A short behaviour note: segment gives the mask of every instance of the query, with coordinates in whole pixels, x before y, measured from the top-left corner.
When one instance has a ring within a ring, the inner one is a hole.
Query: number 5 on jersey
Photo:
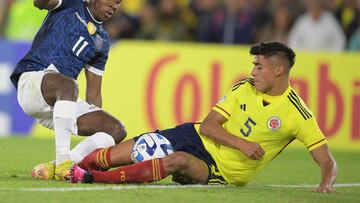
[[[254,121],[249,117],[245,122],[244,124],[247,129],[246,133],[242,127],[240,130],[240,131],[244,137],[248,137],[249,135],[252,131],[251,123],[253,126],[256,126],[256,122]]]

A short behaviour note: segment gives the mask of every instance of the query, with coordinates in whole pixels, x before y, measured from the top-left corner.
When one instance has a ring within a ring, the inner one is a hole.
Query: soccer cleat
[[[81,168],[77,165],[75,164],[72,168],[70,174],[67,179],[72,183],[91,183],[93,182],[93,178],[91,174],[87,171]]]
[[[58,165],[55,167],[55,171],[54,176],[55,180],[61,180],[65,181],[69,180],[67,178],[70,174],[71,173],[71,169],[74,165],[74,162],[70,161],[72,160],[67,160],[62,163]]]
[[[32,170],[32,175],[31,173],[32,178],[37,179],[46,180],[50,180],[54,178],[55,166],[55,165],[54,161],[49,161],[51,162],[42,163],[35,166]]]

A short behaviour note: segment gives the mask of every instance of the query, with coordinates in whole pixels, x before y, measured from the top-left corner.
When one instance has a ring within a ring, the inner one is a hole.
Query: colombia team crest
[[[276,116],[272,116],[274,117],[270,117],[268,120],[267,124],[268,128],[272,131],[274,131],[278,130],[281,126],[281,120]]]

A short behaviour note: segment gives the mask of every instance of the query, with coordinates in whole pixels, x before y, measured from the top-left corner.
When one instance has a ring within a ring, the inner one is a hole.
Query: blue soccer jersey
[[[11,76],[11,80],[16,88],[20,76],[23,72],[44,70],[49,67],[56,68],[58,72],[70,77],[76,79],[83,68],[87,68],[92,72],[98,75],[102,75],[108,57],[109,47],[109,38],[101,23],[94,19],[89,10],[85,2],[81,0],[59,0],[59,4],[53,10],[49,11],[42,25],[34,39],[31,49],[23,59],[18,64]]]

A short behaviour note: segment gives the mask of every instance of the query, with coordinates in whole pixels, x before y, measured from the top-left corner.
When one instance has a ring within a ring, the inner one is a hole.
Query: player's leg
[[[96,111],[84,114],[77,119],[78,135],[89,136],[94,134],[98,132],[103,132],[111,136],[116,144],[121,142],[121,141],[125,139],[127,133],[126,132],[124,125],[117,119],[108,113],[102,110],[98,110],[100,111]]]
[[[78,95],[78,89],[77,84],[75,80],[62,74],[53,72],[45,74],[42,80],[41,89],[44,99],[49,105],[54,107],[53,110],[53,118],[55,134],[56,152],[56,166],[63,162],[70,159],[70,137],[74,124],[76,120],[76,110],[77,106],[76,102]]]
[[[77,120],[76,132],[74,133],[79,135],[88,136],[75,147],[71,151],[71,160],[76,163],[80,163],[86,156],[96,149],[100,148],[104,148],[108,147],[113,146],[117,143],[121,142],[126,136],[126,131],[124,125],[118,120],[109,114],[105,112],[99,108],[84,101],[78,101],[78,112],[81,116]]]
[[[205,162],[186,152],[176,152],[161,159],[149,160],[125,166],[123,166],[113,170],[104,172],[100,171],[92,170],[88,172],[80,168],[76,165],[74,166],[72,176],[72,182],[82,182],[89,183],[93,182],[100,183],[142,183],[158,181],[172,174],[180,175],[182,178],[182,184],[206,184],[209,176],[209,168]]]
[[[68,174],[68,170],[72,163],[70,160],[70,137],[74,124],[76,120],[76,115],[77,105],[76,101],[78,97],[78,88],[77,84],[75,80],[62,74],[54,72],[51,72],[44,75],[41,85],[41,91],[44,99],[46,103],[53,107],[53,121],[55,134],[56,156],[56,160],[55,179],[62,179],[64,175]]]
[[[167,174],[173,174],[173,180],[181,184],[205,184],[208,182],[209,172],[209,168],[207,164],[202,160],[189,153],[179,151],[163,158],[164,167]]]
[[[117,138],[117,142],[125,138],[126,132],[122,124],[116,119],[100,109],[94,105],[82,100],[78,100],[77,103],[77,113],[76,111],[77,124],[73,126],[72,131],[73,134],[83,135],[88,137],[81,141],[76,147],[72,149],[70,153],[71,161],[75,163],[79,163],[90,153],[96,149],[109,147],[115,145],[114,139]],[[51,179],[53,173],[51,172],[55,167],[53,162],[45,162],[47,163],[42,163],[34,167],[32,174],[32,176],[38,179]],[[46,127],[52,128],[53,124],[53,119],[51,118],[40,120],[40,123]]]
[[[210,154],[205,149],[192,123],[187,123],[174,128],[156,132],[165,136],[171,143],[175,151],[179,151],[156,161],[150,160],[119,168],[115,170],[107,172],[102,172],[92,171],[92,175],[94,176],[94,181],[103,182],[111,182],[115,183],[126,182],[149,182],[158,180],[164,178],[170,174],[174,174],[178,177],[182,177],[182,181],[177,181],[185,184],[194,183],[206,183],[209,173],[209,169],[208,165],[216,165]],[[114,167],[118,164],[125,163],[130,160],[130,155],[131,146],[134,141],[128,141],[128,149],[126,150],[118,145],[113,148],[113,150],[104,150],[101,152],[95,152],[99,155],[107,157],[111,157],[110,161]],[[77,172],[82,170],[75,170],[74,173]],[[82,175],[86,173],[78,173]]]
[[[55,115],[55,120],[56,136],[56,146],[57,144],[56,156],[59,163],[69,159],[70,145],[70,132],[75,120],[76,103],[74,101],[77,97],[77,86],[74,80],[56,72],[42,71],[34,71],[32,72],[26,72],[21,75],[18,84],[18,100],[20,105],[27,114],[37,119],[38,120],[51,121],[51,128],[53,128],[53,115]],[[59,104],[55,105],[59,97]],[[55,106],[53,111],[52,106]],[[37,175],[39,173],[32,173]],[[64,134],[61,137],[60,134]]]
[[[131,156],[131,148],[134,143],[134,139],[130,139],[111,147],[97,149],[92,152],[82,160],[79,164],[80,167],[86,170],[106,170],[110,168],[125,165],[132,163]]]

